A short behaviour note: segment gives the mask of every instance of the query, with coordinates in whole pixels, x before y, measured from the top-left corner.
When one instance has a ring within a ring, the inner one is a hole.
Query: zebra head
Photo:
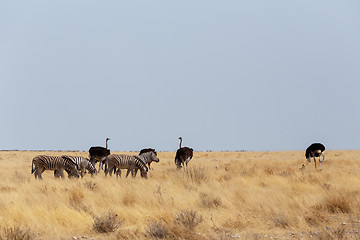
[[[68,164],[68,167],[66,169],[69,175],[69,177],[74,177],[79,178],[79,167],[73,160],[73,159],[68,156],[64,155],[60,157],[62,157]]]
[[[97,175],[97,171],[95,167],[94,167],[90,161],[87,162],[87,167],[86,168],[89,172],[91,175],[92,177],[94,174]]]
[[[159,158],[157,156],[154,152],[149,152],[150,154],[149,153],[150,157],[149,155],[151,161],[158,162],[159,162]]]

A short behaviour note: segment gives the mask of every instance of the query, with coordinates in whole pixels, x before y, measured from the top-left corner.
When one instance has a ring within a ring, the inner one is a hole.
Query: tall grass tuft
[[[338,195],[340,196],[332,196],[325,200],[325,206],[329,213],[351,213],[351,205],[347,197],[342,196]]]
[[[188,179],[195,183],[199,184],[208,180],[207,171],[204,167],[199,167],[195,166],[187,170],[186,175]]]

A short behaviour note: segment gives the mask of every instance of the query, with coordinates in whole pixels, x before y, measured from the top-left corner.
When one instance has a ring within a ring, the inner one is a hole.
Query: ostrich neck
[[[180,143],[179,148],[181,148],[182,142],[182,138],[180,138]]]
[[[108,140],[106,140],[106,149],[108,149]]]

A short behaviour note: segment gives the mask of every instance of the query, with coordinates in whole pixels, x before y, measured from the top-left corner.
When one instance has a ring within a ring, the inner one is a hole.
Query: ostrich
[[[179,168],[184,167],[184,171],[185,169],[185,163],[186,165],[186,170],[187,168],[188,162],[192,159],[193,155],[193,149],[188,147],[181,147],[182,143],[182,137],[179,137],[180,141],[179,149],[177,150],[175,158],[175,163],[177,167],[177,169],[181,169]]]
[[[319,161],[320,167],[321,169],[321,164],[325,157],[323,153],[325,151],[325,147],[323,144],[319,143],[313,143],[306,149],[305,156],[308,162],[310,163],[312,158],[314,159],[315,167],[316,169],[316,157],[319,157]],[[321,160],[321,156],[323,157]]]
[[[99,171],[98,169],[99,173],[105,160],[106,156],[110,155],[110,151],[108,148],[108,140],[110,140],[110,138],[106,138],[106,148],[98,146],[91,147],[89,150],[89,154],[90,162],[95,166],[96,163],[99,162]]]

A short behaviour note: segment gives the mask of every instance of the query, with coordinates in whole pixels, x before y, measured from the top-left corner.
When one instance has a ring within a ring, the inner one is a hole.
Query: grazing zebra
[[[177,167],[177,169],[184,167],[184,171],[185,169],[185,163],[187,169],[188,162],[192,159],[193,155],[193,149],[188,147],[181,147],[182,141],[182,137],[179,137],[180,141],[179,149],[177,150],[175,158],[175,163]],[[182,165],[184,166],[181,166]]]
[[[42,178],[41,174],[46,170],[57,170],[59,173],[60,177],[64,178],[64,170],[68,170],[71,174],[71,176],[79,177],[77,164],[70,159],[61,157],[62,156],[50,156],[40,155],[35,157],[32,161],[32,169],[31,174],[35,173],[35,179],[38,179],[36,178],[42,179]]]
[[[110,151],[108,148],[108,140],[110,140],[110,138],[106,138],[106,148],[98,146],[91,147],[89,150],[89,155],[90,161],[94,167],[96,163],[99,162],[99,173],[102,168],[102,166],[105,162],[105,160],[106,156],[110,155]]]
[[[145,149],[142,149],[139,153],[139,155],[141,155],[148,152],[154,152],[155,156],[157,156],[157,151],[156,153],[155,149],[149,148]],[[148,164],[149,171],[150,170],[152,170],[150,166],[151,162],[153,161],[155,162],[159,162],[155,160],[151,160],[151,161],[147,162],[144,163]]]
[[[140,158],[146,165],[147,163],[149,167],[148,167],[150,170],[150,166],[151,162],[159,162],[159,158],[157,157],[157,153],[153,151],[147,151],[149,152],[142,153],[136,157]],[[137,175],[138,168],[135,169],[134,177],[135,176]],[[120,174],[120,169],[118,169],[119,173],[119,174],[117,172],[117,175],[121,175]]]
[[[325,151],[325,147],[323,144],[319,143],[313,143],[306,149],[305,156],[308,162],[310,163],[312,158],[314,159],[315,167],[316,169],[316,157],[319,157],[319,161],[320,167],[321,169],[321,164],[325,157],[323,153]],[[321,160],[321,156],[323,157]]]
[[[147,178],[147,175],[148,169],[145,163],[141,160],[139,156],[123,155],[112,154],[106,157],[105,170],[105,176],[109,173],[111,177],[113,170],[115,174],[116,169],[118,169],[117,176],[121,174],[121,170],[119,169],[128,169],[126,176],[127,177],[131,171],[133,177],[135,177],[134,173],[133,172],[134,169],[140,169],[141,173],[141,177],[143,177]]]
[[[87,158],[76,156],[68,156],[64,155],[61,157],[66,158],[67,158],[76,163],[80,172],[81,178],[83,178],[85,171],[85,169],[89,171],[91,173],[91,177],[92,176],[97,173],[96,169],[95,168]],[[59,177],[59,173],[56,169],[54,172],[54,176],[57,177]],[[71,173],[67,171],[70,177]]]

